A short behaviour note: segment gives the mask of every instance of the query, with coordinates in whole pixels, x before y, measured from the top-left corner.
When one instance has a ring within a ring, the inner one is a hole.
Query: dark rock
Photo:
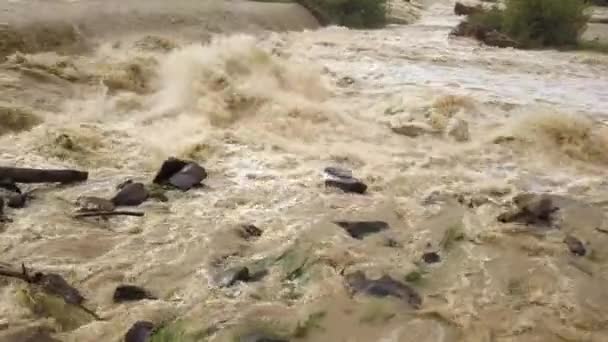
[[[153,323],[146,321],[137,321],[127,332],[124,338],[124,342],[149,342],[153,333],[155,327]]]
[[[238,341],[241,342],[289,342],[289,340],[263,333],[249,333],[251,334],[246,334],[240,337]]]
[[[216,282],[218,286],[223,287],[229,287],[234,285],[237,281],[247,282],[251,280],[251,276],[248,267],[235,267],[237,268],[230,269],[221,274],[216,277]]]
[[[157,184],[162,185],[166,184],[171,176],[182,170],[188,163],[188,162],[171,157],[164,162],[153,180],[153,182]]]
[[[367,185],[360,180],[352,179],[344,179],[329,179],[325,181],[325,187],[332,187],[337,188],[345,192],[351,193],[364,194],[367,189]]]
[[[427,252],[422,255],[422,258],[425,263],[437,263],[441,261],[441,259],[438,253],[434,252]]]
[[[188,162],[174,158],[170,158],[164,162],[154,179],[153,182],[157,184],[164,185],[168,184],[184,191],[188,190],[194,186],[200,184],[207,176],[206,170],[201,166],[193,162]]]
[[[112,211],[115,209],[115,205],[109,200],[103,198],[87,196],[77,198],[76,204],[79,208],[79,211],[85,212],[96,211]]]
[[[25,207],[28,196],[25,194],[21,194],[17,193],[12,195],[8,197],[7,206],[11,207],[12,208],[23,208]]]
[[[497,220],[504,223],[515,222],[530,225],[552,225],[554,219],[553,214],[559,210],[550,197],[542,194],[522,194],[515,197],[513,201],[516,207],[516,210],[504,213],[498,216]]]
[[[199,165],[194,163],[189,163],[191,164],[186,165],[183,169],[174,175],[169,179],[169,183],[183,191],[186,191],[195,186],[201,183],[207,176],[206,170]]]
[[[22,192],[21,190],[15,182],[9,179],[3,179],[1,180],[0,181],[0,188],[3,189],[8,190],[6,191],[13,192],[19,194],[23,193]]]
[[[65,302],[75,305],[83,304],[84,298],[77,289],[68,284],[66,280],[62,276],[53,273],[45,274],[38,272],[33,276],[32,281],[42,287],[43,290],[47,293],[55,295],[63,298]]]
[[[113,297],[114,303],[119,303],[131,301],[137,301],[147,299],[157,299],[155,296],[151,295],[148,291],[143,288],[137,286],[129,285],[121,285],[116,288]]]
[[[367,185],[360,180],[352,176],[352,171],[340,168],[334,167],[328,167],[324,169],[325,177],[326,175],[325,186],[328,187],[332,187],[337,188],[345,192],[363,194],[367,191]]]
[[[250,224],[244,224],[246,225],[242,225],[238,231],[239,236],[243,239],[248,240],[252,238],[259,237],[263,234],[263,231],[259,228],[254,225]]]
[[[507,35],[496,30],[491,30],[487,32],[482,40],[486,45],[491,46],[502,48],[513,47],[518,47],[518,42],[511,38]]]
[[[573,236],[569,235],[568,234],[563,241],[568,247],[571,253],[578,256],[585,256],[586,254],[586,249],[584,245],[580,240]]]
[[[483,8],[480,6],[471,6],[465,5],[459,2],[456,2],[454,8],[454,13],[459,16],[475,14],[483,11]]]
[[[116,206],[136,206],[142,203],[148,199],[149,195],[143,183],[136,183],[130,182],[123,185],[119,192],[111,199],[112,203]]]
[[[407,301],[413,308],[419,308],[422,303],[422,298],[413,288],[386,275],[376,280],[368,279],[363,272],[358,271],[345,276],[345,278],[347,283],[354,292],[361,292],[371,296],[382,297],[392,296]]]
[[[390,228],[387,222],[380,221],[336,221],[335,224],[345,229],[348,234],[352,237],[360,240],[370,234],[377,233]]]

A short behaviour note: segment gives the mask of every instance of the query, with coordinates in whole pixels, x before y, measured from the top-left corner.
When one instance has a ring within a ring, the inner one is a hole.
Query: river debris
[[[570,252],[575,255],[580,256],[585,256],[586,254],[586,249],[583,243],[577,238],[571,235],[567,235],[564,239],[563,241],[567,246]]]
[[[249,267],[239,266],[240,267],[235,267],[222,272],[216,275],[215,280],[217,286],[222,287],[230,287],[234,285],[238,282],[254,282],[260,280],[268,274],[267,270],[263,269],[259,270],[254,270]]]
[[[352,176],[352,171],[341,168],[335,167],[327,167],[324,169],[325,183],[325,187],[332,187],[337,188],[345,192],[350,193],[364,194],[367,189],[367,185],[360,180]]]
[[[199,185],[203,180],[207,178],[207,173],[205,169],[196,163],[182,160],[173,157],[169,157],[162,165],[160,169],[154,178],[153,183],[161,185],[170,185],[183,191],[187,191],[193,187]]]
[[[89,212],[83,212],[74,214],[73,218],[99,217],[123,216],[143,217],[145,215],[143,212],[123,211],[91,211]]]
[[[352,237],[360,240],[371,234],[380,232],[386,230],[390,228],[389,224],[383,221],[336,221],[333,223],[341,227]]]
[[[124,342],[149,342],[154,331],[155,327],[153,323],[148,321],[136,321],[126,333],[124,338]]]
[[[357,271],[347,275],[345,277],[347,283],[354,292],[361,292],[371,296],[382,297],[393,296],[404,300],[416,309],[420,307],[422,303],[422,298],[413,288],[386,275],[383,276],[375,280],[367,278],[365,274],[361,271]]]
[[[63,299],[64,302],[78,307],[82,309],[97,319],[100,320],[99,316],[89,309],[83,306],[85,299],[78,290],[70,285],[61,275],[53,273],[34,272],[32,276],[23,263],[21,272],[14,270],[0,267],[0,276],[3,276],[15,278],[22,280],[29,284],[38,286],[43,292]]]
[[[137,206],[144,202],[149,198],[149,194],[143,183],[129,181],[122,183],[119,187],[119,191],[110,201],[116,206]]]
[[[147,290],[141,287],[132,285],[119,285],[114,292],[113,299],[114,303],[120,303],[134,301],[138,301],[146,299],[154,300],[158,299]]]
[[[516,207],[515,210],[508,211],[499,215],[497,219],[499,222],[506,223],[514,222],[528,225],[551,226],[554,224],[554,213],[558,211],[559,209],[548,195],[544,194],[537,194],[525,193],[516,196],[513,201]]]
[[[237,230],[237,234],[242,238],[245,240],[250,240],[262,236],[263,232],[261,229],[256,226],[252,224],[242,224]]]
[[[4,167],[0,167],[0,179],[9,180],[15,183],[60,183],[64,184],[85,181],[88,179],[88,172],[68,169],[63,170],[53,169],[40,169],[26,168]]]

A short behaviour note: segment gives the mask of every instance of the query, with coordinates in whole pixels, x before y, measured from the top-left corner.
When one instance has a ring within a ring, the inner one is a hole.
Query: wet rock
[[[427,252],[422,255],[422,258],[425,263],[437,263],[441,261],[441,258],[439,254],[435,252]]]
[[[259,333],[252,333],[241,336],[238,340],[240,342],[289,342],[289,340],[270,335],[271,334]]]
[[[21,194],[22,192],[21,190],[15,182],[9,179],[1,179],[0,182],[0,189],[3,189],[14,193]]]
[[[454,13],[459,16],[475,14],[476,13],[482,12],[483,10],[481,6],[470,6],[463,4],[459,2],[456,2],[454,8]]]
[[[112,211],[115,209],[115,205],[109,200],[97,197],[85,196],[78,198],[76,202],[79,211],[85,212],[96,211]]]
[[[145,289],[137,286],[129,285],[119,285],[115,290],[113,297],[113,301],[116,303],[121,303],[131,301],[137,301],[147,299],[158,299]]]
[[[136,183],[130,182],[123,185],[119,192],[110,200],[116,206],[136,206],[142,203],[147,200],[149,196],[148,192],[143,183]]]
[[[414,122],[407,122],[396,125],[392,125],[391,128],[392,131],[398,134],[403,135],[410,137],[417,137],[424,134],[429,134],[435,132],[431,126],[424,123]]]
[[[504,223],[515,222],[530,225],[552,225],[554,218],[554,213],[558,211],[558,207],[554,205],[553,201],[549,196],[542,194],[520,194],[515,197],[513,201],[517,209],[506,212],[498,216],[497,220]]]
[[[458,142],[464,142],[469,141],[470,138],[468,122],[462,119],[456,118],[451,118],[446,129],[446,134],[453,139]]]
[[[186,191],[199,184],[207,177],[207,172],[203,167],[193,162],[189,162],[173,158],[168,158],[163,164],[153,180],[154,183],[162,185],[171,185],[183,191]]]
[[[251,280],[251,276],[248,267],[235,267],[237,268],[230,269],[221,274],[216,277],[216,282],[218,286],[223,287],[228,287],[232,286],[239,281],[243,282],[247,282]]]
[[[243,224],[237,231],[238,235],[242,238],[246,240],[248,240],[262,236],[263,232],[261,229],[252,224]]]
[[[32,277],[32,282],[42,287],[45,292],[63,298],[65,302],[75,305],[81,305],[85,299],[76,288],[72,287],[62,276],[52,273],[45,274],[38,272]]]
[[[422,298],[413,288],[386,275],[376,280],[368,279],[363,272],[358,271],[345,276],[345,278],[347,283],[354,292],[361,292],[371,296],[382,297],[392,296],[407,301],[413,308],[419,308],[422,303]]]
[[[568,234],[563,241],[567,246],[571,253],[578,256],[585,256],[586,254],[586,249],[584,245],[580,240],[573,236],[569,235]]]
[[[371,234],[377,233],[385,230],[390,228],[387,222],[379,221],[336,221],[335,224],[345,229],[348,234],[352,237],[360,240]]]
[[[503,33],[497,31],[493,28],[471,23],[464,21],[451,31],[450,36],[460,36],[473,38],[489,46],[502,47],[500,48],[511,47],[518,47],[519,43]]]
[[[351,193],[364,194],[367,189],[367,185],[360,180],[352,176],[352,171],[336,167],[328,167],[324,169],[325,181],[325,186],[337,188],[345,192]]]
[[[24,208],[26,205],[27,200],[28,196],[25,194],[14,194],[9,196],[7,202],[7,206],[15,209]]]
[[[149,342],[153,333],[155,327],[153,323],[148,321],[136,321],[133,325],[127,332],[124,338],[124,342]]]

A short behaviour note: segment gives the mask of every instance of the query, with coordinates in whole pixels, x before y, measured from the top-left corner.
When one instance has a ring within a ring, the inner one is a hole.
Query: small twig
[[[596,230],[597,231],[603,233],[608,234],[608,229],[604,229],[604,228],[597,227]]]
[[[119,216],[130,216],[143,217],[144,213],[143,212],[121,211],[93,211],[89,212],[79,213],[73,216],[75,218],[94,217],[99,216],[97,217]]]

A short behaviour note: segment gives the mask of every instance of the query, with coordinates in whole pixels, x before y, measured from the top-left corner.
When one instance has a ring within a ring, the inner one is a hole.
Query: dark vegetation
[[[608,47],[598,42],[581,42],[580,37],[590,19],[586,11],[589,5],[585,0],[506,0],[504,8],[494,7],[490,9],[484,9],[480,7],[469,7],[458,3],[455,7],[455,13],[468,16],[454,31],[454,35],[473,37],[489,45],[501,47],[515,47],[527,49],[547,48],[572,49],[586,49],[600,51],[608,51]]]
[[[384,26],[387,20],[387,0],[294,0],[298,3],[310,11],[322,25],[328,25],[332,24],[344,26],[352,28],[376,28]]]

